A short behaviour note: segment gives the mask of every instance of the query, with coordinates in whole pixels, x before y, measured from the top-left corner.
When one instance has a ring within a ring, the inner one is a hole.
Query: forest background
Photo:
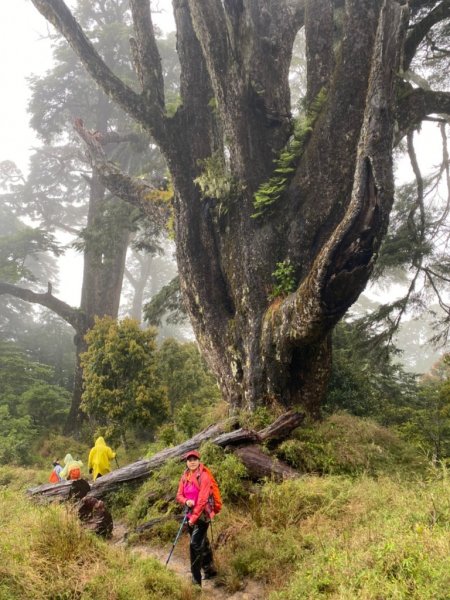
[[[180,442],[229,414],[212,375],[198,350],[180,302],[173,251],[173,234],[113,197],[102,185],[86,159],[83,143],[74,133],[74,119],[80,119],[101,142],[110,161],[153,184],[163,202],[171,200],[171,184],[163,161],[151,139],[97,90],[60,37],[52,33],[53,61],[48,71],[30,78],[29,120],[38,137],[27,167],[6,159],[1,163],[0,276],[2,287],[0,365],[0,464],[36,468],[38,480],[53,458],[71,448],[85,454],[96,434],[104,434],[125,462]],[[370,288],[335,331],[333,371],[323,408],[323,425],[309,426],[279,449],[279,457],[304,472],[342,475],[389,471],[393,464],[443,473],[450,457],[450,403],[449,364],[445,354],[448,320],[446,279],[437,290],[414,270],[419,261],[446,272],[447,209],[449,201],[449,166],[446,142],[448,123],[428,123],[415,139],[418,149],[408,143],[397,148],[398,191],[390,228]],[[121,20],[127,4],[118,0],[102,13],[102,3],[72,2],[86,28],[93,27],[103,54],[113,53],[125,80],[134,78],[127,55],[128,31]],[[179,74],[173,35],[160,31],[159,46],[164,59],[166,98],[177,110]],[[60,260],[66,249],[84,262],[79,304],[58,294],[59,269],[71,271],[71,263]],[[402,227],[421,193],[431,216],[422,230],[419,247],[411,229]],[[300,110],[305,80],[305,59],[300,38],[292,66],[291,85],[296,91],[294,110]],[[243,574],[271,579],[253,556],[225,571],[231,588]],[[276,406],[241,415],[242,421],[256,428],[269,424],[279,410]],[[151,515],[127,498],[135,526]],[[274,286],[288,286],[291,274],[284,264],[274,279]],[[248,490],[234,489],[230,482],[229,498],[249,501]],[[233,464],[229,472],[232,483],[246,478]],[[316,585],[324,591],[332,588],[331,578]],[[386,484],[382,493],[393,496],[395,492]],[[321,490],[321,499],[337,491]],[[377,451],[382,457],[383,469],[377,464]],[[74,407],[74,389],[81,401]],[[265,511],[274,499],[266,496]],[[344,437],[349,430],[360,439]],[[88,322],[80,319],[80,313],[89,314]],[[280,493],[267,487],[265,495]],[[102,21],[102,36],[95,28]]]

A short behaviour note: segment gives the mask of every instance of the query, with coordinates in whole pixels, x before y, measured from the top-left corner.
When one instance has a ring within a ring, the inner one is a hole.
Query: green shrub
[[[305,472],[312,472],[356,475],[365,472],[373,474],[396,471],[415,470],[424,471],[425,463],[416,449],[392,431],[377,424],[369,419],[363,419],[343,413],[332,415],[319,424],[297,430],[295,438],[283,442],[278,449],[278,456],[294,467]]]
[[[218,484],[224,503],[235,501],[247,495],[246,488],[244,484],[244,480],[247,475],[247,471],[245,467],[238,457],[233,454],[227,454],[224,450],[208,441],[201,448],[201,461],[210,468]]]

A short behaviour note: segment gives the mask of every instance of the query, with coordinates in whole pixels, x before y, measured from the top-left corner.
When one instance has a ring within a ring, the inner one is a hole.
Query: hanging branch
[[[86,129],[82,120],[79,118],[74,121],[74,129],[85,143],[92,168],[96,170],[103,185],[114,195],[139,208],[161,229],[165,229],[170,213],[169,194],[158,189],[149,182],[126,175],[115,164],[108,160],[102,146],[102,133],[99,140],[99,132],[93,132]]]
[[[160,109],[161,113],[158,120],[163,121],[162,117],[164,109],[164,85],[160,54],[157,47],[151,13],[149,0],[130,0],[130,5],[135,33],[137,38],[129,40],[133,47],[133,54],[139,78],[143,89],[143,93],[150,104]]]
[[[425,236],[425,220],[424,197],[424,184],[422,175],[420,169],[415,151],[413,140],[414,133],[410,132],[407,136],[407,145],[408,153],[413,171],[416,179],[417,191],[417,196],[416,201],[411,208],[407,221],[412,235],[414,235],[418,248],[413,259],[413,264],[418,267],[418,259],[420,263],[423,256],[423,247]],[[419,208],[420,216],[420,227],[418,233],[414,217],[417,210]]]

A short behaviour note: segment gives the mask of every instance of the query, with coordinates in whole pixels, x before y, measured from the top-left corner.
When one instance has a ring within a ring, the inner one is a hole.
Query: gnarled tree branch
[[[4,282],[0,282],[0,295],[4,294],[8,294],[31,303],[39,304],[51,310],[62,318],[74,328],[77,333],[85,333],[87,325],[86,318],[82,311],[71,306],[60,300],[51,294],[51,289],[49,286],[49,291],[45,293],[37,293],[25,288],[12,284]]]
[[[66,5],[62,0],[32,0],[35,7],[66,39],[93,78],[102,89],[129,114],[147,130],[163,147],[165,140],[164,123],[161,117],[161,107],[149,104],[146,97],[139,95],[114,74],[97,52]]]
[[[433,114],[439,114],[450,115],[450,92],[443,92],[427,90],[420,88],[414,88],[410,87],[409,92],[403,93],[398,102],[397,110],[398,132],[396,135],[396,141],[400,140],[407,132],[418,127],[423,119],[428,115]]]

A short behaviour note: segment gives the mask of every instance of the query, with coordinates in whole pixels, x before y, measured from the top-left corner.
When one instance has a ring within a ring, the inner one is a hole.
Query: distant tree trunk
[[[144,299],[144,294],[152,269],[153,257],[149,255],[140,255],[135,252],[135,257],[139,264],[140,270],[137,277],[128,277],[128,280],[133,288],[133,295],[132,304],[130,312],[131,317],[137,320],[141,323],[142,322],[142,318]]]

